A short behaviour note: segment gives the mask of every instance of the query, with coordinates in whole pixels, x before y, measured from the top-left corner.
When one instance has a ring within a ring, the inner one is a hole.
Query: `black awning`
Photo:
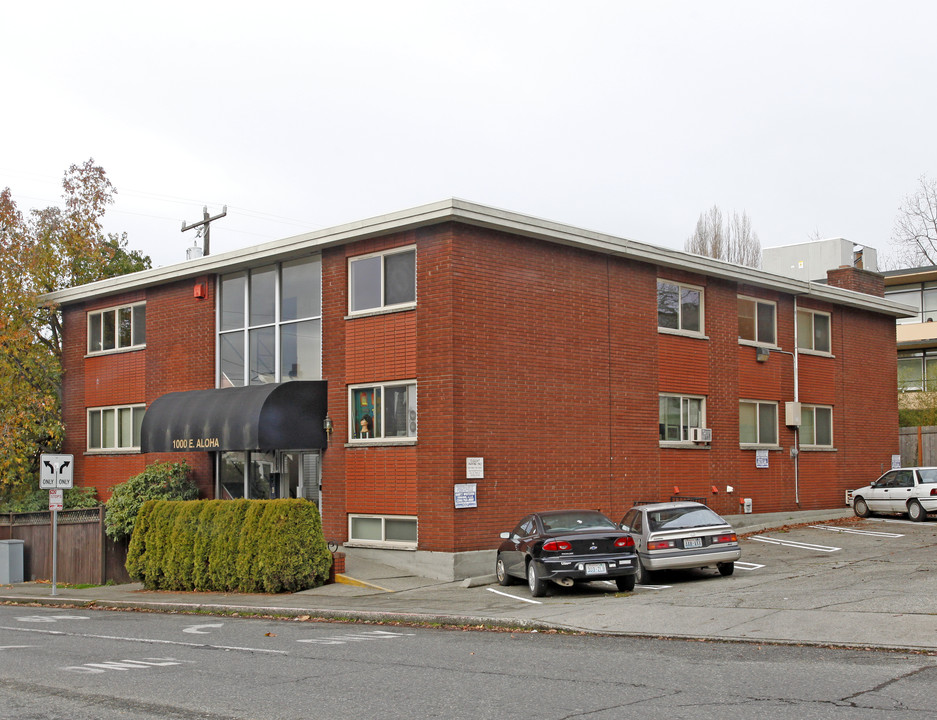
[[[293,381],[284,383],[170,393],[157,398],[146,410],[141,429],[141,452],[151,452],[238,450],[310,449],[327,447],[327,437],[323,427],[327,402],[326,381]]]

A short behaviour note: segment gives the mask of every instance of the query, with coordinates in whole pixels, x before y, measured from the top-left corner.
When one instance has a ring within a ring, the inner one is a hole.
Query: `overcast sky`
[[[681,250],[702,212],[716,204],[726,213],[746,211],[764,247],[803,242],[815,237],[844,237],[886,253],[898,207],[922,174],[937,177],[937,42],[937,3],[924,0],[613,2],[496,1],[294,2],[36,2],[6,2],[0,21],[0,59],[4,68],[0,120],[0,188],[10,186],[21,210],[59,203],[64,170],[91,157],[105,168],[119,195],[105,218],[108,232],[128,231],[130,247],[151,255],[155,266],[181,262],[196,233],[180,233],[182,224],[228,208],[227,217],[212,224],[211,250],[216,253],[454,197]]]

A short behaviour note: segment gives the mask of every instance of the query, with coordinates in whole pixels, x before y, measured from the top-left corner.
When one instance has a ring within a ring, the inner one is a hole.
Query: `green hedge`
[[[320,517],[316,505],[303,499],[278,500],[233,500],[147,501],[140,509],[129,546],[126,567],[131,577],[142,582],[150,590],[250,592],[294,592],[323,584],[327,578],[332,560],[322,533]]]

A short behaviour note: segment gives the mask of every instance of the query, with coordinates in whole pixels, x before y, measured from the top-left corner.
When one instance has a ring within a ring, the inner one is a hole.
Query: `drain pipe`
[[[795,295],[794,300],[794,352],[777,349],[771,351],[790,355],[793,359],[793,400],[799,407],[799,351],[797,313],[798,313],[797,298]],[[799,494],[799,424],[794,426],[794,445],[791,449],[791,453],[794,463],[794,478],[795,504],[800,505]]]

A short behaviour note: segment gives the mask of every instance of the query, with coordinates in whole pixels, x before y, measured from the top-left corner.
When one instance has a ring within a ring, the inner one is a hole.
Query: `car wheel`
[[[861,518],[869,517],[870,513],[867,503],[861,496],[854,499],[853,506],[855,515]]]
[[[908,515],[911,520],[915,522],[920,522],[926,519],[927,513],[918,501],[911,501],[908,506]]]
[[[719,563],[717,566],[719,571],[721,575],[725,577],[730,576],[734,573],[734,562],[728,562],[726,563]]]
[[[547,581],[541,578],[535,561],[531,560],[528,564],[527,571],[528,586],[533,597],[541,597],[545,595],[546,591]]]
[[[651,579],[651,573],[645,567],[639,558],[637,558],[637,563],[636,572],[634,576],[636,584],[644,585],[649,583]]]
[[[514,580],[507,572],[504,561],[500,554],[497,556],[496,569],[496,573],[498,581],[501,586],[508,586],[513,584]]]
[[[620,576],[615,579],[615,582],[618,590],[622,592],[629,592],[633,591],[636,583],[635,574],[629,574],[631,575]]]

